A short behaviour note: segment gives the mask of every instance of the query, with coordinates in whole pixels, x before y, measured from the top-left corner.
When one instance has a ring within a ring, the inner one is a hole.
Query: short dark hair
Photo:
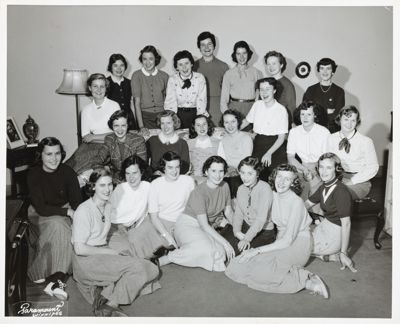
[[[296,193],[298,195],[300,195],[302,191],[302,187],[298,173],[296,167],[290,164],[281,164],[274,168],[268,179],[268,183],[269,183],[272,189],[272,190],[276,192],[275,181],[278,172],[281,171],[289,171],[293,173],[294,174],[294,178],[292,183],[290,187],[292,191]]]
[[[321,65],[324,66],[331,65],[332,67],[332,72],[335,73],[337,68],[337,65],[333,59],[329,58],[323,58],[317,62],[317,70],[319,73]]]
[[[171,110],[164,110],[157,115],[156,120],[156,124],[159,129],[161,125],[161,118],[166,117],[171,117],[173,121],[174,128],[175,130],[180,128],[181,124],[181,122],[179,118],[175,112]]]
[[[158,163],[158,169],[161,170],[164,174],[165,170],[166,163],[174,160],[178,160],[180,164],[180,166],[182,161],[180,155],[172,151],[166,151],[161,158]]]
[[[247,62],[246,63],[250,61],[252,57],[253,53],[253,52],[250,48],[247,42],[242,40],[243,41],[239,41],[234,44],[233,53],[232,51],[231,57],[233,61],[233,62],[237,63],[236,54],[237,49],[240,48],[245,48],[247,52],[248,56]]]
[[[238,123],[238,129],[240,130],[241,125],[244,118],[244,116],[238,111],[230,109],[227,109],[222,115],[220,122],[220,126],[223,127],[224,127],[224,116],[229,115],[231,115],[235,117]]]
[[[173,62],[174,68],[177,69],[177,62],[182,59],[186,58],[190,61],[193,66],[194,62],[194,59],[192,55],[189,51],[185,50],[183,50],[178,52],[174,55]]]
[[[310,108],[312,108],[315,116],[314,121],[319,124],[326,127],[328,122],[326,110],[320,105],[311,100],[306,100],[308,101],[303,101],[295,110],[293,113],[293,119],[295,124],[297,125],[301,125],[301,123],[300,114],[302,110],[306,110]]]
[[[274,90],[277,90],[278,84],[279,83],[275,78],[271,77],[267,77],[259,79],[258,79],[255,84],[255,89],[258,90],[260,89],[260,85],[263,83],[267,83],[273,86]]]
[[[36,156],[36,160],[39,161],[41,160],[41,155],[44,150],[44,147],[47,146],[54,146],[58,145],[60,147],[61,155],[61,162],[63,161],[66,155],[66,153],[61,143],[57,138],[53,137],[45,137],[39,142]]]
[[[140,52],[139,58],[138,58],[141,63],[143,63],[143,57],[142,57],[144,53],[151,53],[154,55],[155,59],[155,66],[159,65],[159,64],[161,60],[161,56],[158,52],[155,47],[151,45],[148,45],[144,47]]]
[[[344,172],[344,170],[342,166],[340,158],[335,154],[331,152],[329,152],[322,154],[319,158],[317,164],[317,171],[319,175],[319,166],[321,161],[328,159],[330,159],[334,161],[335,171],[336,177],[340,179],[342,179]]]
[[[112,180],[112,175],[110,170],[108,166],[94,169],[90,176],[88,181],[85,186],[85,191],[88,196],[91,197],[94,195],[95,191],[95,185],[98,180],[102,177],[109,176]]]
[[[224,168],[224,174],[226,174],[228,167],[227,163],[222,157],[218,156],[210,156],[204,163],[202,169],[203,174],[205,175],[206,171],[208,171],[208,170],[212,164],[213,163],[218,163],[223,164]]]
[[[116,120],[120,118],[125,118],[128,122],[128,115],[126,111],[122,110],[117,110],[111,115],[107,123],[109,128],[112,130],[113,130],[113,122]]]
[[[108,65],[107,70],[108,71],[112,73],[112,66],[116,61],[120,60],[124,63],[125,67],[125,71],[127,69],[128,65],[127,61],[123,55],[118,53],[117,54],[113,54],[110,56]]]
[[[205,32],[200,33],[197,38],[197,47],[200,48],[200,42],[206,39],[210,38],[215,48],[216,46],[216,42],[215,35],[208,31],[203,31]]]
[[[125,177],[126,169],[133,165],[137,165],[139,169],[142,176],[144,174],[148,167],[147,163],[140,157],[138,155],[134,154],[128,157],[122,162],[120,174],[121,179],[125,179]]]
[[[105,82],[106,92],[106,96],[109,90],[109,81],[105,76],[104,74],[100,73],[95,73],[90,75],[87,81],[86,91],[86,95],[88,96],[92,96],[92,94],[89,88],[95,80],[102,80]]]
[[[358,127],[360,125],[361,121],[361,119],[359,111],[354,105],[349,105],[344,107],[339,111],[339,112],[335,118],[335,123],[340,126],[340,120],[343,115],[344,115],[347,117],[349,117],[353,113],[357,115],[357,122],[356,127]]]
[[[257,157],[248,156],[241,160],[237,168],[239,172],[242,167],[246,165],[252,167],[256,172],[258,177],[259,175],[263,169],[264,168]]]
[[[267,60],[268,58],[273,56],[278,58],[281,65],[282,65],[281,72],[284,72],[286,68],[287,64],[286,59],[280,52],[274,51],[268,51],[264,57],[265,64],[267,64]]]
[[[189,129],[189,138],[196,138],[198,135],[196,131],[195,130],[195,123],[197,119],[201,118],[205,118],[207,122],[208,129],[207,134],[208,136],[212,136],[213,133],[215,128],[213,123],[210,118],[202,114],[198,115],[192,120],[191,126]]]

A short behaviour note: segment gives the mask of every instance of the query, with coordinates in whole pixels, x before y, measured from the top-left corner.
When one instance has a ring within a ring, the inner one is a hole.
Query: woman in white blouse
[[[176,73],[170,76],[167,86],[167,91],[164,106],[165,110],[172,110],[177,114],[181,121],[181,128],[189,128],[195,116],[201,114],[208,116],[206,109],[207,105],[207,96],[206,81],[203,75],[197,72],[192,71],[194,60],[192,55],[187,49],[176,53],[173,60],[174,62],[174,67],[177,71]]]
[[[332,134],[328,137],[327,146],[327,151],[334,153],[340,158],[343,167],[345,171],[342,182],[350,189],[353,199],[362,199],[368,194],[371,188],[371,184],[370,180],[378,173],[379,166],[373,141],[369,137],[365,136],[358,132],[357,127],[361,121],[359,110],[354,106],[350,105],[342,108],[334,121],[340,126],[340,131]]]

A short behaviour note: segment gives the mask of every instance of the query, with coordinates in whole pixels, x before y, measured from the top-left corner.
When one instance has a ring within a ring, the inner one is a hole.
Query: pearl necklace
[[[332,85],[332,83],[330,84],[327,90],[324,90],[320,82],[319,86],[320,84],[320,88],[323,93],[327,93],[330,89]]]

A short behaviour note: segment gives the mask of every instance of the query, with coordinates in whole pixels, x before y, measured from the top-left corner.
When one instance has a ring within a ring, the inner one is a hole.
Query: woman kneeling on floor
[[[75,253],[73,257],[73,274],[80,290],[87,301],[93,304],[93,311],[96,316],[127,316],[120,310],[119,305],[131,304],[138,295],[148,294],[160,287],[157,281],[159,272],[157,267],[149,261],[126,255],[129,251],[119,252],[107,246],[107,238],[111,223],[111,205],[109,201],[113,188],[111,173],[104,168],[94,170],[89,179],[87,187],[91,197],[79,206],[75,213],[72,229],[72,241]]]
[[[303,268],[309,259],[312,247],[312,240],[310,229],[311,219],[300,196],[301,188],[296,168],[291,165],[281,164],[272,171],[269,180],[273,193],[272,220],[276,225],[278,230],[276,242],[253,249],[247,250],[231,261],[225,273],[230,279],[258,290],[274,293],[295,293],[305,288],[328,299],[328,292],[326,286],[319,277]]]
[[[344,172],[339,157],[333,153],[325,153],[318,159],[318,173],[324,184],[304,203],[308,209],[319,203],[324,213],[324,219],[313,229],[313,237],[314,241],[312,254],[320,258],[325,261],[341,261],[343,270],[346,266],[353,272],[357,271],[352,264],[352,260],[348,257],[347,252],[350,239],[352,199],[349,189],[340,181]]]
[[[38,237],[35,243],[35,252],[31,263],[28,269],[28,277],[36,283],[46,282],[45,293],[63,300],[69,298],[64,289],[66,280],[66,274],[71,272],[72,249],[71,240],[71,220],[74,216],[74,212],[82,200],[76,173],[61,161],[65,158],[65,152],[59,140],[53,137],[46,137],[38,144],[38,152],[40,156],[40,163],[28,171],[27,182],[33,208],[29,208],[29,218],[31,225],[32,234],[38,233]]]
[[[225,174],[227,169],[227,165],[224,159],[218,156],[212,156],[205,161],[203,168],[203,172],[206,176],[207,180],[196,187],[191,193],[184,212],[179,216],[175,226],[175,239],[179,248],[164,256],[159,259],[160,265],[164,265],[172,262],[181,265],[191,267],[200,267],[210,271],[225,271],[225,260],[229,261],[234,255],[234,250],[227,240],[217,232],[216,228],[226,225],[227,219],[232,220],[232,211],[229,187],[223,180]]]

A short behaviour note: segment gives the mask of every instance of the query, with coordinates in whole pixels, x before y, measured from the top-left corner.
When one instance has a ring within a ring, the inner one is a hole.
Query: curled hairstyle
[[[234,44],[233,53],[232,51],[231,57],[233,61],[233,62],[237,63],[236,52],[238,48],[245,48],[247,52],[248,56],[246,63],[250,61],[252,57],[253,53],[253,52],[250,48],[247,42],[242,40],[243,41],[239,41]]]
[[[189,130],[189,138],[196,138],[198,135],[195,129],[195,124],[197,119],[201,118],[205,118],[208,127],[207,134],[208,136],[212,136],[213,133],[215,128],[213,123],[210,118],[206,117],[207,116],[200,114],[202,115],[197,115],[192,121],[191,126]]]
[[[161,158],[158,163],[158,169],[165,173],[165,171],[166,163],[174,160],[178,160],[181,166],[181,157],[176,153],[172,151],[166,151]]]
[[[181,122],[179,118],[175,112],[171,110],[164,110],[157,115],[156,120],[156,124],[159,129],[161,126],[161,118],[166,117],[171,117],[173,121],[173,125],[175,130],[180,128],[181,124]]]
[[[270,184],[272,190],[276,192],[275,180],[277,175],[279,171],[288,171],[292,172],[294,176],[293,179],[292,183],[290,187],[291,190],[298,195],[300,195],[302,191],[302,188],[299,176],[298,175],[296,167],[290,164],[281,164],[274,168],[268,179],[268,183]]]
[[[208,31],[203,31],[205,32],[200,33],[197,38],[197,47],[200,48],[200,42],[204,40],[209,38],[213,44],[214,48],[216,47],[216,42],[215,35]]]
[[[203,174],[205,175],[206,173],[206,171],[208,171],[212,164],[213,163],[218,163],[223,164],[224,170],[224,174],[226,174],[228,167],[227,163],[222,157],[218,156],[210,156],[204,163],[202,169]]]
[[[36,161],[41,161],[41,155],[44,150],[45,146],[54,146],[58,145],[60,149],[61,155],[61,162],[63,161],[66,155],[66,153],[61,143],[57,138],[53,137],[45,137],[40,141],[38,145],[38,149],[36,155]]]
[[[113,123],[114,121],[119,119],[120,118],[125,118],[128,122],[128,116],[126,111],[122,110],[117,110],[111,115],[107,123],[108,127],[112,130],[113,130]]]
[[[317,171],[319,175],[319,170],[320,162],[327,159],[331,159],[334,163],[335,168],[335,172],[336,178],[342,179],[344,172],[344,170],[341,164],[341,160],[340,159],[336,154],[329,152],[327,153],[325,153],[320,156],[317,163]]]
[[[112,73],[112,66],[116,61],[121,60],[123,63],[125,67],[125,71],[126,70],[128,66],[127,61],[123,55],[118,53],[119,54],[113,54],[110,56],[108,65],[107,70],[108,71],[111,73]]]
[[[220,126],[223,127],[224,127],[224,116],[229,115],[231,115],[235,117],[237,121],[238,125],[238,127],[239,131],[244,117],[243,116],[240,112],[236,111],[237,110],[227,109],[222,115],[220,122]]]
[[[92,96],[91,90],[89,88],[95,80],[102,80],[105,82],[106,92],[106,96],[109,90],[109,81],[105,76],[104,74],[99,73],[95,73],[90,75],[87,81],[87,85],[86,94],[88,96]]]
[[[85,186],[85,190],[86,194],[90,197],[94,197],[93,196],[95,192],[95,188],[96,182],[102,177],[104,177],[109,176],[112,180],[112,175],[110,169],[106,166],[107,167],[96,168],[91,174],[88,181]]]
[[[122,163],[121,167],[120,176],[121,179],[125,179],[125,177],[126,169],[133,165],[137,165],[143,178],[143,176],[145,173],[148,167],[147,163],[140,157],[138,155],[134,154],[125,159]]]
[[[267,64],[267,59],[270,57],[277,57],[281,65],[282,65],[281,72],[284,72],[286,68],[287,64],[286,59],[280,52],[274,51],[268,51],[264,57],[265,64]]]
[[[148,45],[144,47],[140,52],[139,58],[138,58],[141,63],[143,63],[143,54],[146,53],[151,53],[154,55],[155,59],[155,66],[158,66],[161,60],[161,56],[158,52],[155,47],[151,45]]]
[[[194,59],[192,55],[189,51],[185,50],[183,50],[178,52],[174,55],[173,62],[174,68],[177,69],[177,64],[179,60],[186,58],[190,61],[193,66],[194,62]]]
[[[238,170],[240,173],[240,169],[244,166],[249,166],[253,168],[256,172],[258,177],[263,168],[263,167],[260,161],[257,157],[248,156],[241,160],[238,166]]]
[[[306,110],[312,107],[315,118],[314,116],[314,122],[326,127],[327,125],[327,117],[326,110],[320,105],[311,100],[307,100],[309,101],[304,101],[297,107],[293,113],[293,119],[295,124],[297,125],[301,125],[302,123],[301,124],[300,114],[302,110]]]
[[[332,72],[335,73],[337,68],[337,63],[336,65],[335,61],[330,58],[323,58],[317,62],[317,69],[318,73],[320,71],[320,67],[323,66],[331,65],[332,69]]]
[[[350,105],[343,107],[335,118],[335,123],[340,126],[340,121],[343,115],[347,117],[349,117],[353,114],[356,114],[357,116],[357,122],[356,127],[358,127],[360,125],[361,121],[361,119],[359,111],[354,105]]]

